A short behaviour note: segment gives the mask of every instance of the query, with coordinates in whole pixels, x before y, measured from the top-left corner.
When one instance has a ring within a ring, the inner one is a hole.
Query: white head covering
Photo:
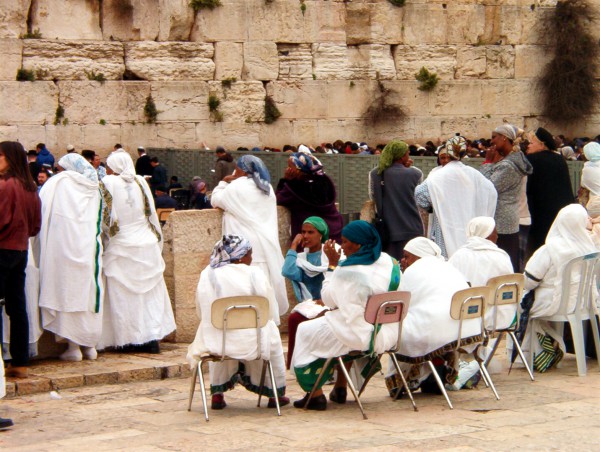
[[[600,159],[600,143],[593,141],[586,144],[583,148],[583,149],[585,156],[589,161],[594,162],[599,161]]]
[[[469,221],[467,225],[467,237],[480,237],[486,239],[491,235],[495,227],[495,222],[493,218],[489,217],[482,216],[480,217],[476,217]]]
[[[128,153],[122,149],[119,149],[111,154],[107,159],[107,165],[126,182],[130,183],[134,181],[135,177],[135,167],[132,159]]]
[[[510,124],[504,124],[502,125],[497,127],[494,131],[496,133],[504,136],[508,138],[509,140],[514,141],[517,137],[517,131],[516,127]]]
[[[298,152],[308,154],[312,154],[309,148],[306,146],[302,144],[298,147]]]
[[[98,183],[98,176],[97,172],[90,163],[86,160],[80,155],[75,153],[71,153],[64,156],[58,161],[58,165],[68,171],[73,171],[81,174],[85,177],[92,182]]]
[[[405,246],[404,250],[416,256],[421,257],[432,256],[443,260],[444,258],[442,255],[441,248],[431,240],[424,237],[416,237],[408,242]]]

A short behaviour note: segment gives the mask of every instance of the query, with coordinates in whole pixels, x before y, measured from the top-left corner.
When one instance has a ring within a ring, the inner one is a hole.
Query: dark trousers
[[[5,299],[5,307],[6,313],[10,319],[10,352],[12,359],[11,364],[16,367],[27,365],[29,360],[29,326],[25,294],[25,271],[27,264],[28,252],[12,250],[0,249],[0,299]],[[2,330],[1,317],[0,317],[0,334]]]
[[[295,346],[295,339],[298,326],[303,322],[307,321],[308,319],[302,315],[296,312],[294,312],[289,315],[288,320],[288,346],[287,365],[287,369],[291,368],[292,357]]]
[[[401,241],[397,241],[389,242],[385,248],[385,252],[387,253],[399,261],[403,258],[403,251],[405,246],[409,240],[403,240]]]
[[[515,273],[520,273],[520,253],[519,232],[511,234],[498,234],[497,245],[500,249],[504,250],[509,256]]]

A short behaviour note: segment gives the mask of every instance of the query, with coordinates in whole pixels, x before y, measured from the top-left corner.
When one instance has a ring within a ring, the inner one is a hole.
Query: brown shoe
[[[13,367],[10,363],[5,372],[6,377],[22,378],[20,379],[28,378],[28,367],[23,366],[17,367]]]

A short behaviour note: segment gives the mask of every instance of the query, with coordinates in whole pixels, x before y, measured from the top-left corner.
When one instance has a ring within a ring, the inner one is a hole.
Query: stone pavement
[[[210,423],[204,421],[198,392],[191,412],[187,411],[189,378],[154,379],[123,384],[84,386],[59,391],[61,399],[52,399],[48,392],[22,396],[0,401],[0,415],[13,418],[16,427],[0,433],[0,450],[21,451],[93,451],[116,450],[140,451],[189,450],[352,450],[436,450],[459,451],[496,450],[597,450],[600,436],[600,373],[595,362],[588,361],[588,376],[577,377],[574,355],[567,355],[563,367],[542,375],[536,374],[536,382],[530,382],[524,371],[520,369],[493,375],[502,400],[496,401],[489,390],[482,388],[449,393],[456,409],[450,411],[442,397],[416,393],[419,412],[413,411],[407,398],[394,402],[387,396],[382,376],[377,375],[371,382],[362,399],[369,418],[363,421],[354,401],[341,406],[330,403],[326,412],[307,412],[287,406],[282,409],[282,417],[277,417],[274,410],[256,407],[256,396],[239,387],[225,395],[229,406],[224,411],[209,411]],[[301,398],[302,392],[288,372],[288,395],[293,399]],[[139,366],[143,360],[167,361],[166,356],[150,357],[129,357],[130,366]],[[106,357],[111,366],[115,361]]]

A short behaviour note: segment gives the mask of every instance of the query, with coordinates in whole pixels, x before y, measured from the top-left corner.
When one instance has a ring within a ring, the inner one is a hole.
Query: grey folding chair
[[[367,302],[364,317],[366,321],[374,326],[372,343],[376,344],[377,337],[381,325],[398,323],[398,340],[392,349],[386,350],[383,354],[388,354],[401,378],[413,405],[414,410],[418,411],[415,402],[406,380],[396,358],[395,354],[399,349],[401,339],[402,323],[407,313],[410,300],[410,292],[400,291],[394,291],[370,296]],[[335,361],[346,378],[349,388],[355,399],[364,419],[368,419],[360,400],[361,396],[374,373],[368,376],[357,393],[356,389],[344,364],[343,358],[347,356],[354,358],[367,356],[370,351],[353,351],[346,355],[328,358],[323,366],[322,371],[314,385],[304,408],[306,409],[310,400],[318,388],[326,369]],[[382,354],[377,354],[379,364]]]
[[[267,298],[258,296],[238,296],[221,298],[214,301],[211,308],[211,324],[217,329],[222,330],[222,350],[220,355],[207,353],[201,356],[199,363],[194,368],[191,383],[188,406],[190,412],[195,389],[196,382],[199,378],[205,419],[209,421],[207,405],[207,399],[202,367],[205,362],[222,362],[226,360],[237,360],[237,358],[228,356],[226,351],[227,341],[227,332],[239,329],[252,329],[256,330],[257,351],[256,360],[261,360],[261,343],[262,333],[261,328],[265,326],[270,317],[269,312],[269,302]],[[267,369],[268,369],[277,409],[277,416],[281,415],[279,400],[272,366],[269,360],[263,360],[262,370],[257,407],[260,407],[261,395],[264,384]]]
[[[492,324],[491,328],[486,327],[486,334],[489,338],[493,338],[497,333],[497,337],[491,352],[484,362],[487,367],[492,359],[504,335],[507,333],[512,340],[513,344],[522,360],[529,375],[531,380],[534,381],[534,376],[520,345],[519,344],[515,335],[519,322],[515,322],[510,326],[503,328],[497,328],[497,320],[499,307],[513,304],[518,305],[523,296],[524,275],[520,273],[513,273],[492,278],[487,281],[487,285],[491,291],[491,295],[487,301],[486,312],[493,311]]]

